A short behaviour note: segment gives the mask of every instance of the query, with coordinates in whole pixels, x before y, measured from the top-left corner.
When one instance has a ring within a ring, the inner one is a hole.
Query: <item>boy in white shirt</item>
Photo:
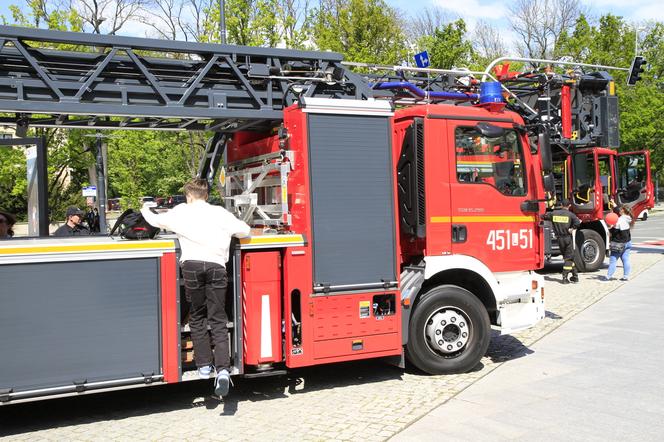
[[[180,261],[185,285],[185,292],[187,299],[191,304],[189,323],[199,377],[208,379],[216,366],[215,393],[220,396],[224,396],[228,393],[230,382],[230,370],[229,349],[225,304],[227,284],[227,276],[225,265],[228,260],[231,237],[244,237],[249,235],[250,227],[220,206],[214,206],[207,203],[209,192],[207,180],[195,179],[185,184],[184,189],[187,204],[180,204],[167,212],[157,214],[152,212],[149,205],[155,203],[146,203],[141,210],[144,218],[151,225],[175,232],[178,237],[181,249]],[[215,345],[214,358],[208,333],[206,323],[210,325],[210,334]]]

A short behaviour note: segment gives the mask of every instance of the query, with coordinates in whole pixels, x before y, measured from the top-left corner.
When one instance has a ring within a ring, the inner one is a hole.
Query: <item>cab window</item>
[[[573,188],[574,204],[588,204],[591,200],[591,192],[594,188],[595,180],[594,158],[592,153],[580,153],[573,155]]]
[[[515,130],[506,129],[502,136],[492,138],[483,136],[473,127],[458,127],[455,131],[455,140],[457,179],[459,183],[480,184],[487,184],[493,186],[503,194],[513,196],[526,196],[526,185],[522,147],[517,134]]]
[[[646,187],[646,181],[647,177],[646,164],[643,157],[634,155],[636,156],[622,156],[618,157],[619,183],[618,184],[622,202],[633,202],[639,198],[641,190]]]

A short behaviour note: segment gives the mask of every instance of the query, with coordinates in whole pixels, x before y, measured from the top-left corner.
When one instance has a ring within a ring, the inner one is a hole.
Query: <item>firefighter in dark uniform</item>
[[[574,261],[574,246],[572,233],[581,223],[578,217],[568,209],[570,205],[568,200],[563,200],[561,207],[554,210],[543,215],[541,219],[552,221],[553,229],[556,235],[560,249],[564,259],[562,274],[562,283],[567,284],[570,282],[576,283],[579,281],[576,267]],[[568,281],[569,273],[573,274]]]

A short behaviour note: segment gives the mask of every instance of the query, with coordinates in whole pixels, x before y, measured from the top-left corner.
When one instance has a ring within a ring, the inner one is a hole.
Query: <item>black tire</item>
[[[648,213],[646,212],[644,212],[641,218],[643,220],[641,221],[646,221],[648,218]]]
[[[486,352],[490,341],[490,320],[486,309],[479,299],[470,292],[458,286],[445,285],[436,287],[425,293],[414,307],[409,326],[409,337],[406,349],[406,355],[411,363],[424,372],[434,374],[463,373],[475,368]],[[436,336],[439,330],[441,339],[433,343],[427,336]],[[465,338],[462,333],[468,333]]]
[[[576,236],[574,259],[576,266],[579,272],[588,272],[597,270],[601,268],[605,259],[606,245],[600,234],[592,230],[586,229],[577,231]]]

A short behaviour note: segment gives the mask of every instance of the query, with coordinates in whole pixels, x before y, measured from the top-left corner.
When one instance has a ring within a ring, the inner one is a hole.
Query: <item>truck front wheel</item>
[[[594,231],[587,229],[583,229],[576,232],[576,248],[574,256],[577,269],[581,272],[588,272],[598,270],[603,264],[605,257],[605,253],[606,245],[601,235]]]
[[[490,341],[490,320],[484,305],[470,292],[458,286],[446,285],[433,288],[424,294],[414,308],[409,326],[409,339],[406,348],[406,354],[410,362],[423,371],[432,374],[446,374],[467,372],[475,367],[486,352]]]

